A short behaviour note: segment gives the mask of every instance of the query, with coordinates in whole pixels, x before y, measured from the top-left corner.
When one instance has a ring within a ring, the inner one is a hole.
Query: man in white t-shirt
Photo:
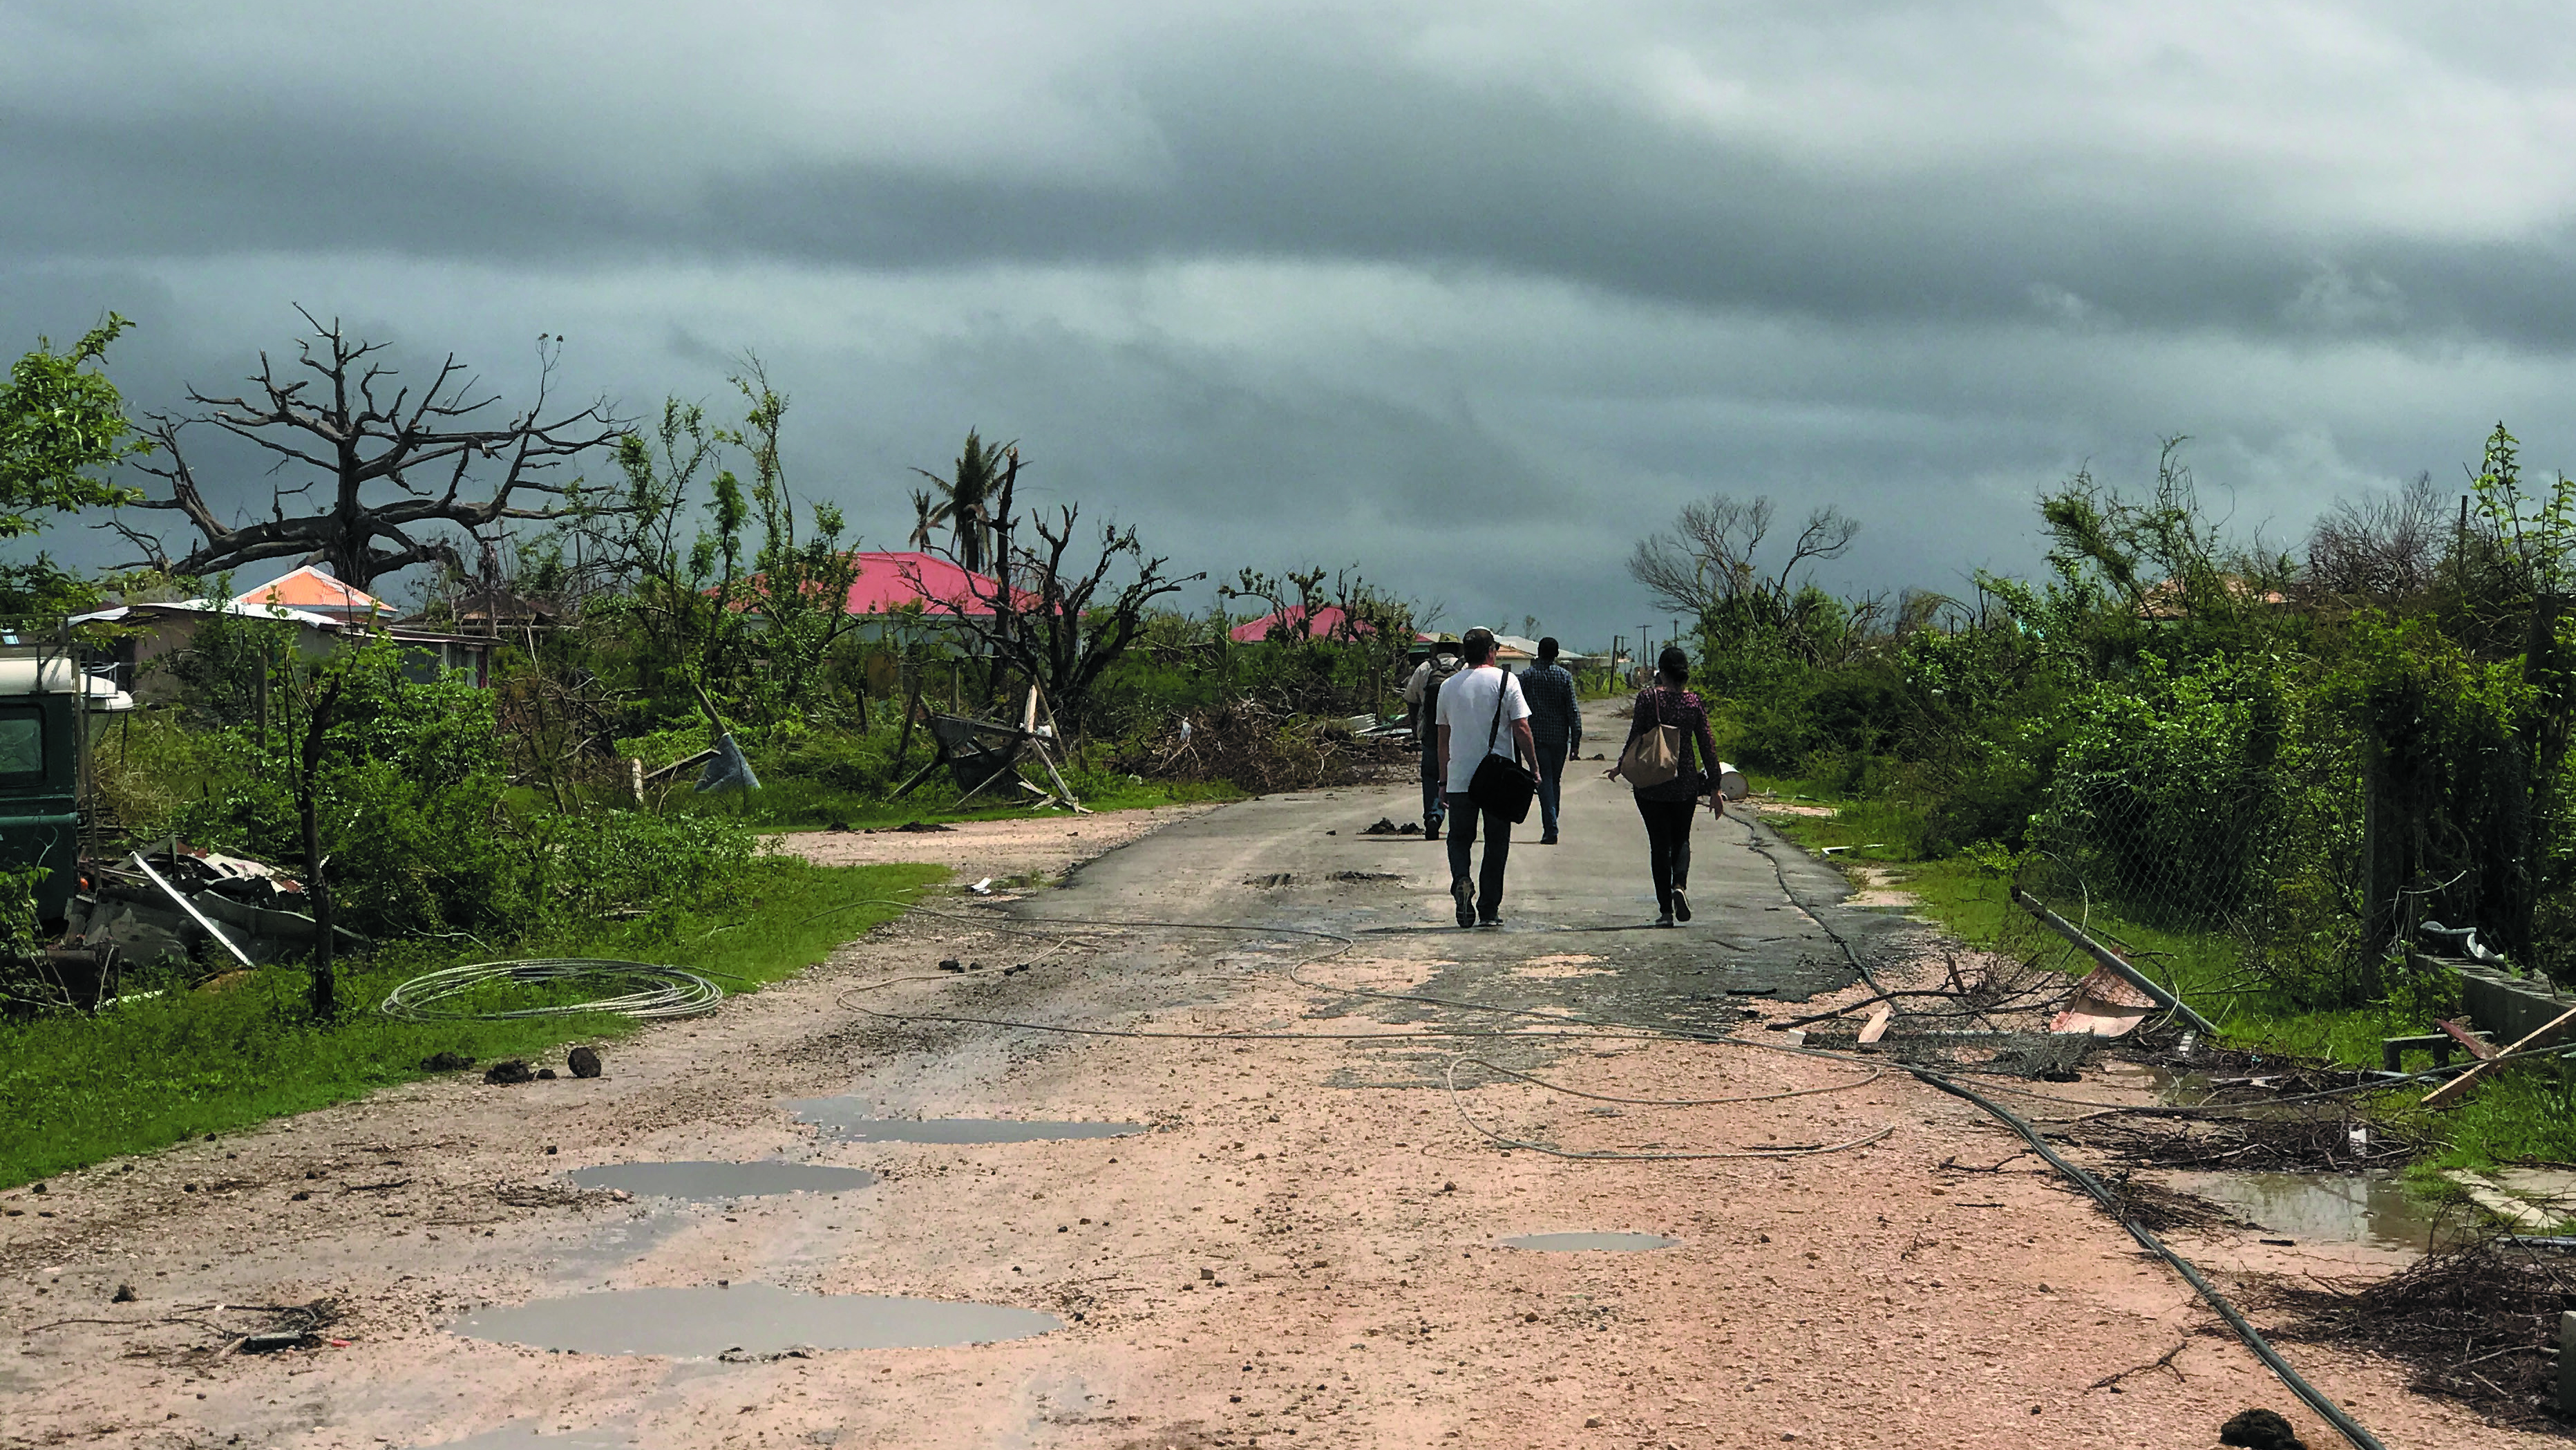
[[[1464,634],[1459,645],[1467,666],[1439,686],[1437,736],[1449,817],[1448,850],[1458,925],[1498,925],[1512,821],[1498,813],[1480,810],[1469,794],[1472,779],[1487,755],[1498,755],[1535,769],[1537,750],[1528,719],[1531,712],[1517,678],[1492,663],[1497,641],[1490,630],[1475,627]],[[1481,820],[1487,839],[1481,870],[1470,884],[1471,854]]]

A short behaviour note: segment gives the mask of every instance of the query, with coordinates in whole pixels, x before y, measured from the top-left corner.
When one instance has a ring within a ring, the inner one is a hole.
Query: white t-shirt
[[[1443,790],[1449,793],[1465,793],[1486,752],[1514,759],[1516,752],[1513,722],[1527,719],[1531,712],[1517,678],[1496,666],[1460,670],[1441,685],[1438,702],[1438,722],[1449,730],[1449,757]],[[1504,692],[1500,730],[1496,731],[1496,690]]]

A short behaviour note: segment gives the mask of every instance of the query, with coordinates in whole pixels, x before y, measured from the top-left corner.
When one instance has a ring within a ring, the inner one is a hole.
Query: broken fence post
[[[2218,1029],[2180,999],[2017,886],[2012,892],[2014,900],[2047,926],[2084,951],[2105,968],[2128,982],[2199,1031],[2212,1037],[2218,1036]]]

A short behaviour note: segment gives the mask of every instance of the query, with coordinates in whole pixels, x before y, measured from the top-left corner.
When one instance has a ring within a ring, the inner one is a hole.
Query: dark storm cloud
[[[1112,60],[1148,145],[1128,166],[996,178],[984,167],[928,155],[675,157],[661,178],[542,130],[476,139],[301,97],[289,76],[278,91],[218,94],[188,107],[183,125],[159,110],[67,112],[34,96],[1,111],[0,191],[45,202],[0,213],[0,244],[22,251],[145,256],[183,252],[345,249],[544,263],[683,255],[867,267],[940,268],[985,262],[1104,264],[1216,253],[1502,267],[1690,305],[1776,308],[1829,318],[1980,319],[2028,314],[2038,293],[2164,327],[2223,326],[2261,332],[2321,323],[2296,305],[2321,268],[2343,268],[2403,304],[2330,321],[2374,331],[2460,328],[2554,346],[2576,329],[2576,264],[2563,223],[2507,240],[2423,242],[2406,215],[2314,236],[2287,232],[2262,193],[2267,178],[2189,152],[2137,155],[2067,134],[1944,152],[1898,168],[1794,154],[1766,130],[1733,135],[1675,123],[1615,93],[1554,94],[1534,84],[1475,84],[1354,50],[1350,31],[1244,34],[1212,31]]]

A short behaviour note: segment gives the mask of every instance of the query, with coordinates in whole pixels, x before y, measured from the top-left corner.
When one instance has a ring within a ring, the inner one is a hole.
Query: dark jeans
[[[1423,796],[1422,823],[1426,831],[1434,831],[1440,828],[1444,817],[1444,781],[1436,749],[1421,752],[1420,774]]]
[[[1542,740],[1537,742],[1538,756],[1538,778],[1536,798],[1541,814],[1543,835],[1549,839],[1558,835],[1562,779],[1567,759],[1568,743],[1563,741],[1552,743]]]
[[[1481,919],[1497,919],[1503,891],[1512,822],[1500,813],[1480,809],[1466,793],[1449,794],[1450,822],[1447,846],[1453,882],[1469,878],[1471,854],[1481,819],[1486,837],[1486,846],[1478,878],[1478,912]]]
[[[1658,801],[1639,798],[1636,802],[1648,834],[1651,872],[1660,911],[1670,912],[1673,892],[1687,889],[1690,858],[1690,835],[1693,819],[1700,803],[1696,800]]]

